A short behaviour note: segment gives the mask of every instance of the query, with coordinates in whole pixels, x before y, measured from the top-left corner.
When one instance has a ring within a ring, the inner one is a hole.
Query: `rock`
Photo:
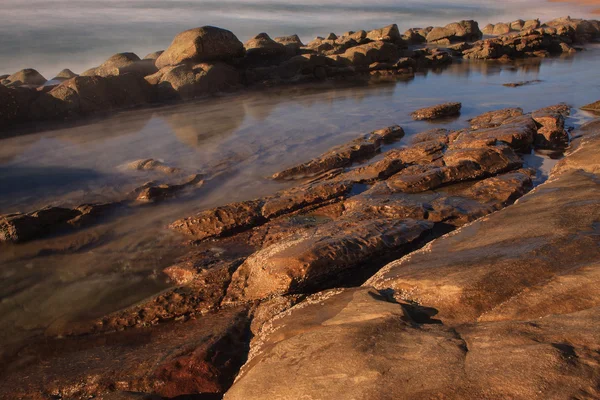
[[[349,65],[363,66],[367,66],[377,62],[389,62],[393,63],[397,61],[399,57],[397,47],[390,43],[382,41],[377,41],[356,46],[350,48],[340,55],[340,59]]]
[[[373,157],[380,150],[382,143],[388,143],[401,138],[404,136],[404,130],[398,125],[393,126],[369,133],[348,143],[335,147],[326,153],[306,163],[298,165],[280,172],[273,175],[273,179],[290,179],[316,175],[337,168],[346,167],[355,162]]]
[[[225,299],[226,302],[246,301],[260,299],[276,294],[305,293],[331,286],[334,281],[344,274],[358,274],[363,263],[394,252],[405,251],[434,226],[430,222],[409,220],[376,219],[361,222],[338,220],[306,231],[261,250],[249,257],[234,274]]]
[[[485,146],[495,141],[499,141],[504,142],[517,151],[525,153],[529,151],[537,133],[537,126],[534,120],[528,115],[523,115],[506,119],[497,127],[473,130],[461,133],[450,147],[458,148],[463,147],[473,147],[475,142]],[[501,110],[502,112],[497,114],[495,121],[511,113],[518,113],[518,111]],[[494,117],[492,116],[492,122]]]
[[[278,37],[274,38],[274,41],[281,44],[285,46],[286,49],[290,55],[296,55],[300,53],[300,49],[305,46],[304,45],[298,36],[299,35],[293,34],[295,35]]]
[[[525,399],[544,397],[570,398],[586,392],[592,398],[599,394],[595,384],[600,378],[595,366],[598,362],[596,333],[600,326],[596,308],[568,315],[550,316],[534,320],[478,323],[455,327],[436,323],[435,310],[416,304],[390,302],[382,293],[366,287],[359,289],[337,289],[315,294],[269,321],[253,343],[249,357],[233,385],[225,395],[224,400],[276,398],[283,400],[303,398],[394,399],[431,399],[502,398]],[[431,379],[431,371],[435,371],[435,379]]]
[[[0,216],[0,242],[23,242],[32,240],[48,234],[62,227],[66,227],[67,222],[79,215],[78,211],[70,209],[57,207],[48,207],[29,214],[11,214]]]
[[[36,119],[62,118],[75,115],[82,115],[99,112],[138,106],[151,102],[153,95],[151,87],[144,79],[132,74],[124,74],[124,75],[104,77],[94,76],[81,76],[67,80],[34,102],[31,108],[30,117]]]
[[[439,141],[445,144],[449,143],[449,131],[444,128],[437,128],[418,133],[412,136],[410,141],[413,145],[415,144],[432,141]]]
[[[144,60],[157,60],[159,56],[163,54],[161,53],[164,53],[164,50],[160,50],[160,51],[153,52],[146,55],[143,59]]]
[[[350,198],[344,202],[344,217],[357,219],[374,218],[418,219],[455,226],[460,226],[498,210],[512,203],[532,188],[531,174],[527,170],[520,170],[470,183],[463,183],[444,186],[433,191],[409,192],[399,191],[389,181],[378,183],[368,190],[356,196]]]
[[[506,108],[504,109],[496,110],[484,113],[480,115],[469,120],[472,130],[482,129],[496,127],[501,125],[507,120],[519,116],[523,115],[523,110],[520,108]]]
[[[411,115],[413,119],[418,120],[431,120],[459,115],[462,104],[460,103],[446,103],[424,108],[414,111]]]
[[[582,110],[589,111],[593,112],[600,113],[600,101],[596,101],[596,102],[589,104],[586,105],[581,107]]]
[[[78,76],[78,75],[74,73],[69,69],[64,69],[58,73],[52,80],[60,81],[64,81]]]
[[[443,140],[430,140],[428,141],[420,142],[407,147],[392,150],[386,153],[386,158],[397,158],[406,164],[429,164],[442,157],[446,142]]]
[[[387,155],[383,158],[384,159],[351,169],[345,173],[340,175],[337,179],[343,181],[358,183],[372,183],[376,181],[386,179],[403,169],[406,166],[400,158]]]
[[[232,32],[220,28],[208,26],[192,29],[179,33],[174,39],[172,43],[156,61],[156,68],[161,69],[167,66],[172,66],[180,64],[183,62],[191,62],[195,63],[217,61],[226,61],[235,58],[244,56],[244,49],[243,45]]]
[[[140,159],[132,162],[126,165],[126,169],[137,170],[146,170],[159,171],[167,174],[171,174],[178,173],[182,171],[180,168],[169,167],[162,162],[157,160],[151,159]]]
[[[508,87],[519,87],[534,84],[543,82],[540,80],[536,80],[538,79],[534,80],[522,81],[517,82],[507,83],[503,84],[503,86]]]
[[[332,40],[334,41],[338,39],[338,37],[335,33],[331,33],[324,39],[327,40]]]
[[[321,183],[309,184],[300,187],[282,191],[274,195],[260,199],[234,203],[200,212],[194,216],[177,221],[170,225],[171,229],[193,236],[198,240],[202,240],[213,237],[219,237],[234,234],[265,223],[270,219],[278,216],[296,211],[305,207],[317,205],[343,196],[351,190],[352,186],[346,182],[325,182]]]
[[[286,53],[286,49],[284,45],[273,40],[265,33],[261,33],[248,41],[244,45],[248,57],[277,57],[282,55]]]
[[[482,33],[485,35],[493,35],[493,33],[495,25],[493,24],[488,24],[482,29]]]
[[[0,108],[0,127],[7,127],[17,122],[26,121],[32,105],[41,94],[36,90],[25,87],[20,87],[10,88],[0,85],[0,102],[2,105]]]
[[[112,56],[103,63],[99,67],[93,68],[83,72],[80,76],[101,76],[103,77],[120,75],[123,68],[129,67],[141,61],[137,55],[133,53],[119,53]]]
[[[366,38],[375,41],[381,41],[394,43],[398,44],[402,44],[402,38],[399,31],[397,24],[393,24],[382,28],[371,30],[366,33]]]
[[[442,28],[440,27],[433,28],[427,35],[426,39],[428,43],[439,43],[445,40],[447,44],[453,42],[472,41],[481,39],[482,33],[479,29],[477,22],[470,20],[465,20],[449,24]]]
[[[528,20],[523,23],[523,25],[522,30],[526,30],[537,29],[541,26],[539,19],[535,19],[537,20]]]
[[[600,305],[600,300],[594,288],[599,279],[597,261],[600,254],[600,242],[593,223],[600,217],[600,187],[597,182],[598,165],[595,150],[599,145],[600,135],[596,133],[580,139],[580,149],[567,156],[552,172],[549,180],[534,191],[520,199],[518,203],[433,242],[427,248],[390,264],[366,283],[382,289],[392,288],[399,298],[416,301],[439,310],[439,316],[447,323],[459,323],[486,320],[535,319],[551,314],[571,313]]]
[[[532,112],[532,117],[539,127],[534,142],[535,147],[548,149],[561,148],[565,148],[568,144],[569,140],[569,136],[565,128],[565,122],[563,113],[554,110],[559,110],[563,107],[559,106],[550,107]],[[570,111],[567,110],[567,116]]]
[[[140,201],[159,201],[171,197],[180,192],[191,187],[198,187],[203,185],[204,183],[202,174],[197,174],[189,177],[185,182],[178,184],[165,184],[157,185],[152,182],[144,185],[134,190],[131,196]]]
[[[520,31],[522,30],[525,23],[525,21],[520,19],[514,21],[509,24],[512,31]]]
[[[181,323],[174,322],[150,328],[148,327],[101,335],[91,335],[62,338],[46,338],[21,349],[18,354],[19,368],[13,368],[8,374],[10,378],[0,383],[0,397],[29,398],[36,393],[58,398],[101,398],[116,391],[153,393],[168,398],[195,393],[222,395],[232,382],[235,374],[245,358],[249,323],[245,310],[233,309],[221,313]]]
[[[508,24],[504,23],[499,23],[494,25],[493,33],[491,34],[496,35],[503,35],[507,34],[511,32],[511,28]]]
[[[203,63],[194,65],[188,64],[182,64],[175,66],[169,66],[160,70],[155,74],[145,77],[146,81],[153,85],[157,86],[159,97],[163,99],[169,99],[173,98],[182,99],[189,99],[200,96],[204,96],[216,93],[222,91],[227,91],[236,88],[240,83],[240,77],[238,71],[230,65],[223,63]]]
[[[25,85],[40,86],[44,84],[47,80],[37,71],[34,69],[29,68],[18,71],[5,79],[11,83],[18,83],[18,85]]]

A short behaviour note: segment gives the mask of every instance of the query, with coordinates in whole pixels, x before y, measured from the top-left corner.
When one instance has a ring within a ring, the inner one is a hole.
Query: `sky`
[[[324,36],[331,32],[341,33],[348,30],[371,29],[397,22],[402,31],[411,27],[443,25],[461,19],[476,19],[482,26],[490,22],[510,21],[519,18],[538,18],[546,20],[565,15],[588,18],[592,17],[591,11],[600,6],[584,6],[573,3],[538,0],[508,0],[503,2],[487,0],[437,0],[431,1],[353,0],[297,0],[290,2],[279,0],[25,0],[0,0],[0,74],[9,74],[24,68],[35,68],[49,79],[65,67],[77,73],[97,65],[115,53],[131,51],[142,57],[148,53],[166,48],[177,33],[183,30],[204,25],[213,25],[232,30],[242,42],[261,32],[268,32],[271,37],[297,33],[305,42],[318,35]]]

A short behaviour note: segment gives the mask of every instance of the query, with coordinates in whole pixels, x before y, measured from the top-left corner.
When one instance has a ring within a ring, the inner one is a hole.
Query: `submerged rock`
[[[140,159],[132,162],[126,165],[126,168],[134,170],[154,170],[162,172],[167,174],[171,174],[178,173],[182,171],[180,168],[170,167],[162,162],[154,159]]]
[[[450,103],[446,103],[424,108],[414,111],[411,115],[413,119],[418,120],[432,120],[447,117],[454,116],[459,114],[462,107],[462,103],[456,103],[452,102]]]

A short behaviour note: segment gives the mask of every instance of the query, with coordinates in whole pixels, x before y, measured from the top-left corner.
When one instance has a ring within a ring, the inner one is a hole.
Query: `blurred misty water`
[[[510,0],[501,2],[489,0],[456,0],[416,1],[372,0],[368,2],[356,0],[299,0],[292,2],[279,0],[77,0],[0,0],[0,74],[12,73],[23,68],[37,68],[48,80],[65,67],[77,73],[99,64],[111,55],[118,52],[133,51],[141,57],[148,53],[167,47],[176,33],[189,28],[205,25],[214,25],[231,30],[243,41],[263,31],[275,36],[298,33],[305,42],[318,35],[325,35],[331,32],[341,33],[348,30],[370,29],[397,22],[402,31],[411,27],[445,24],[459,19],[474,19],[483,24],[517,19],[538,18],[545,20],[560,16],[589,17],[589,9],[571,4],[548,2],[541,0]]]

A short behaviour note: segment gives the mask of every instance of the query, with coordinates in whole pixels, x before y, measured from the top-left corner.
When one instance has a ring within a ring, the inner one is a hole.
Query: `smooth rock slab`
[[[430,107],[423,108],[415,111],[411,114],[412,118],[416,120],[432,120],[447,117],[459,115],[462,105],[461,103],[445,103],[443,104],[437,105]]]
[[[300,293],[317,290],[326,285],[331,285],[331,281],[360,268],[363,263],[403,249],[409,249],[412,243],[417,241],[434,226],[431,222],[423,221],[387,219],[376,219],[365,221],[357,221],[352,220],[338,220],[303,232],[258,251],[247,259],[233,275],[225,300],[231,302],[261,299],[275,294]]]

